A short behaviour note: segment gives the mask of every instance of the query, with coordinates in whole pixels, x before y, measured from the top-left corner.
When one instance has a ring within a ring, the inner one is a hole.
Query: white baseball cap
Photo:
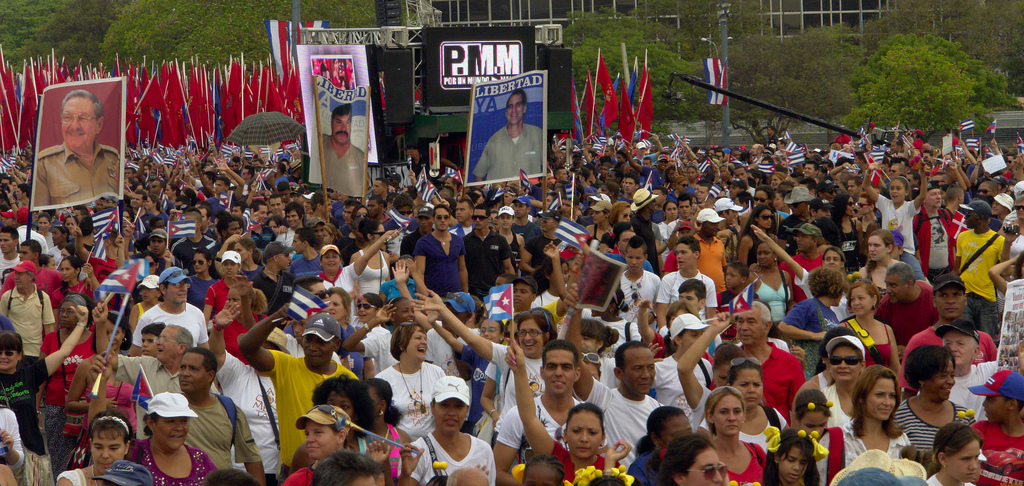
[[[198,418],[197,414],[189,408],[187,399],[182,394],[167,392],[157,393],[149,402],[148,412],[163,418],[183,417]]]
[[[241,258],[239,253],[235,251],[227,251],[222,255],[221,262],[231,261],[237,264],[241,265]]]
[[[698,317],[688,313],[683,313],[676,317],[672,322],[670,331],[672,337],[677,336],[681,333],[688,330],[702,330],[709,327],[707,323],[701,321]]]
[[[506,215],[515,216],[514,210],[509,206],[504,206],[500,208],[498,212],[498,216]]]
[[[714,209],[707,208],[702,210],[697,214],[696,222],[700,223],[707,222],[715,223],[719,222],[724,221],[724,218],[720,217]]]
[[[734,203],[734,202],[731,198],[717,199],[714,205],[714,212],[719,213],[727,210],[742,211],[744,208]]]
[[[861,341],[858,337],[849,335],[842,335],[833,338],[827,343],[826,348],[827,353],[831,354],[832,351],[835,347],[843,345],[852,347],[860,351],[862,357],[865,357],[865,349]]]
[[[439,403],[451,398],[457,398],[468,406],[471,402],[469,387],[464,380],[458,377],[450,376],[443,376],[435,385],[433,391],[432,398],[435,403]]]
[[[1000,205],[1013,212],[1014,201],[1013,197],[1009,195],[1004,193],[1000,193],[994,197],[994,202]]]
[[[146,288],[153,289],[159,289],[159,276],[155,275],[148,275],[143,279],[139,285]]]

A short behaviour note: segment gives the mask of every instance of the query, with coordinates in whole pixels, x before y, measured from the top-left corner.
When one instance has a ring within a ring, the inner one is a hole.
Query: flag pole
[[[125,311],[128,300],[128,298],[123,298],[119,313],[110,337],[104,356],[105,360],[109,358],[109,354],[113,344],[119,324]],[[98,395],[102,373],[97,378],[91,390],[87,395],[88,398],[93,399],[98,398]],[[97,306],[106,307],[115,294],[116,293],[109,293]]]

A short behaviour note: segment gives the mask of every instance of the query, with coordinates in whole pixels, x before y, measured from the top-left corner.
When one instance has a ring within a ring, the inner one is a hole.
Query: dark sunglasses
[[[837,366],[845,362],[846,365],[851,366],[857,365],[863,361],[863,358],[855,356],[847,356],[843,357],[837,356],[829,356],[829,363],[834,366]]]
[[[702,469],[689,469],[686,471],[697,472],[702,472],[705,480],[709,481],[713,481],[716,477],[716,475],[720,475],[723,477],[727,477],[728,473],[727,465],[723,464],[716,465],[710,465]]]
[[[404,216],[408,216],[413,214],[413,211],[411,210],[407,210],[409,211],[398,211],[399,214]]]
[[[373,304],[363,302],[365,303],[358,303],[356,306],[357,309],[371,309],[376,308]]]
[[[322,290],[324,291],[319,291],[314,293],[318,298],[323,299],[327,298],[330,294],[327,290]]]
[[[2,355],[9,357],[13,356],[19,352],[15,350],[13,350],[7,349],[2,351]]]
[[[472,218],[472,220],[479,221],[487,219],[489,217],[486,215],[473,215]]]
[[[1015,210],[1020,211],[1024,211],[1024,205],[1020,205],[1018,206],[1014,206]]]

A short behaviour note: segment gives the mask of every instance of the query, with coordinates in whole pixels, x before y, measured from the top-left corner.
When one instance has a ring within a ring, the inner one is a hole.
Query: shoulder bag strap
[[[431,440],[430,440],[429,436],[424,436],[424,440],[428,448],[428,450],[431,460],[431,464],[438,462],[435,450]],[[441,474],[438,469],[431,467],[434,477],[441,476]]]
[[[875,363],[884,366],[888,365],[882,360],[881,355],[873,339],[867,331],[860,326],[855,317],[850,317],[847,321],[869,352]]]
[[[280,449],[280,440],[278,427],[274,412],[273,412],[267,391],[259,376],[257,376],[257,381],[260,386],[262,396],[267,412],[274,436],[276,445],[279,451]]]
[[[999,236],[998,234],[994,234],[983,246],[966,261],[966,263],[961,264],[959,271],[961,274],[967,268],[989,248]]]

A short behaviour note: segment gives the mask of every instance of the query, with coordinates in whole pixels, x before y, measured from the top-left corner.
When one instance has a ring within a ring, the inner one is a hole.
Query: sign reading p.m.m
[[[468,112],[471,87],[477,83],[498,81],[536,69],[535,27],[467,27],[463,28],[427,28],[424,32],[424,47],[423,51],[425,71],[424,105],[434,112]]]

